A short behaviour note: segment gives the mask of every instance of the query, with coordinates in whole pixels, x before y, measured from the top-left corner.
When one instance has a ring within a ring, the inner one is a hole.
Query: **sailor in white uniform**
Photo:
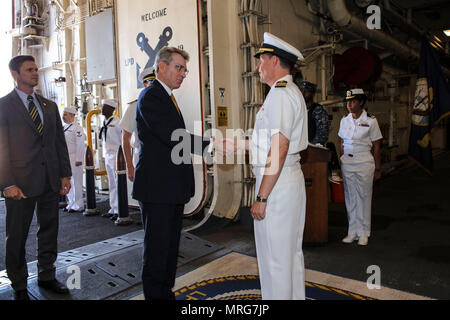
[[[369,116],[363,107],[367,98],[362,89],[353,89],[348,91],[345,99],[349,115],[343,118],[340,123],[340,128],[338,134],[341,139],[341,169],[344,183],[345,201],[349,223],[348,234],[342,241],[345,243],[350,243],[358,239],[358,245],[367,245],[371,232],[371,207],[373,182],[381,177],[380,169],[381,161],[380,150],[381,146],[382,136],[377,120],[374,116]]]
[[[84,210],[84,203],[82,186],[83,184],[83,166],[85,151],[85,143],[86,139],[83,128],[74,120],[77,112],[75,108],[70,107],[66,107],[63,111],[64,132],[70,160],[72,173],[71,182],[72,187],[67,195],[68,203],[64,211],[73,212],[80,212]]]
[[[139,153],[139,142],[137,134],[136,111],[136,107],[137,99],[128,104],[128,108],[123,115],[119,125],[122,130],[122,145],[127,166],[128,186],[128,191],[132,191],[132,183],[134,179],[134,175],[135,167],[138,161]],[[151,84],[155,77],[154,66],[143,70],[139,76],[139,80],[143,83],[145,88],[146,87]],[[138,202],[131,197],[131,192],[128,193],[128,205],[139,207]]]
[[[271,87],[264,104],[257,114],[251,142],[243,145],[238,143],[237,148],[251,149],[252,155],[253,170],[256,177],[256,201],[250,210],[253,218],[258,265],[261,285],[262,298],[266,300],[278,299],[289,300],[305,299],[304,264],[302,245],[305,220],[306,198],[304,178],[300,165],[300,151],[305,150],[308,144],[307,110],[303,96],[293,81],[290,71],[297,61],[304,59],[300,51],[282,40],[269,33],[265,33],[263,44],[255,56],[259,60],[258,69],[261,81]]]
[[[102,107],[102,113],[105,117],[104,123],[100,131],[100,139],[102,139],[104,144],[104,149],[105,165],[108,177],[110,210],[107,214],[103,214],[104,217],[111,217],[115,220],[118,216],[117,180],[116,173],[116,158],[118,150],[121,144],[122,131],[119,126],[119,119],[113,114],[118,106],[117,101],[112,99],[106,99],[101,101]]]

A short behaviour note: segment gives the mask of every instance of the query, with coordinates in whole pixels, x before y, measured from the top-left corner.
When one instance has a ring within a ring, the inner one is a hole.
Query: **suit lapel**
[[[39,135],[39,133],[27,109],[23,103],[19,96],[15,90],[14,89],[11,93],[11,103],[18,112],[24,119],[26,123],[28,123],[35,132],[35,133]]]

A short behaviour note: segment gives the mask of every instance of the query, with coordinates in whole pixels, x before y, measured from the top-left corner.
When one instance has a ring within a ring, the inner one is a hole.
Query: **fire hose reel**
[[[344,91],[356,87],[366,89],[373,88],[376,82],[380,78],[382,71],[382,62],[379,56],[371,51],[361,47],[353,47],[348,49],[341,55],[337,54],[333,55],[333,62],[335,69],[335,74],[333,78],[333,82],[335,90],[340,90]]]

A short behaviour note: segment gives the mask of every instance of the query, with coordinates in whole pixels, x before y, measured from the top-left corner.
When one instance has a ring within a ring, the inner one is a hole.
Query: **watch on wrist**
[[[262,198],[258,195],[257,194],[256,201],[259,202],[267,202],[267,198]]]

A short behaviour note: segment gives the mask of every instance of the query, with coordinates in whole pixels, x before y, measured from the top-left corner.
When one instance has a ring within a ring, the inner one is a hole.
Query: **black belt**
[[[347,154],[348,156],[353,157],[355,155],[351,154]]]

